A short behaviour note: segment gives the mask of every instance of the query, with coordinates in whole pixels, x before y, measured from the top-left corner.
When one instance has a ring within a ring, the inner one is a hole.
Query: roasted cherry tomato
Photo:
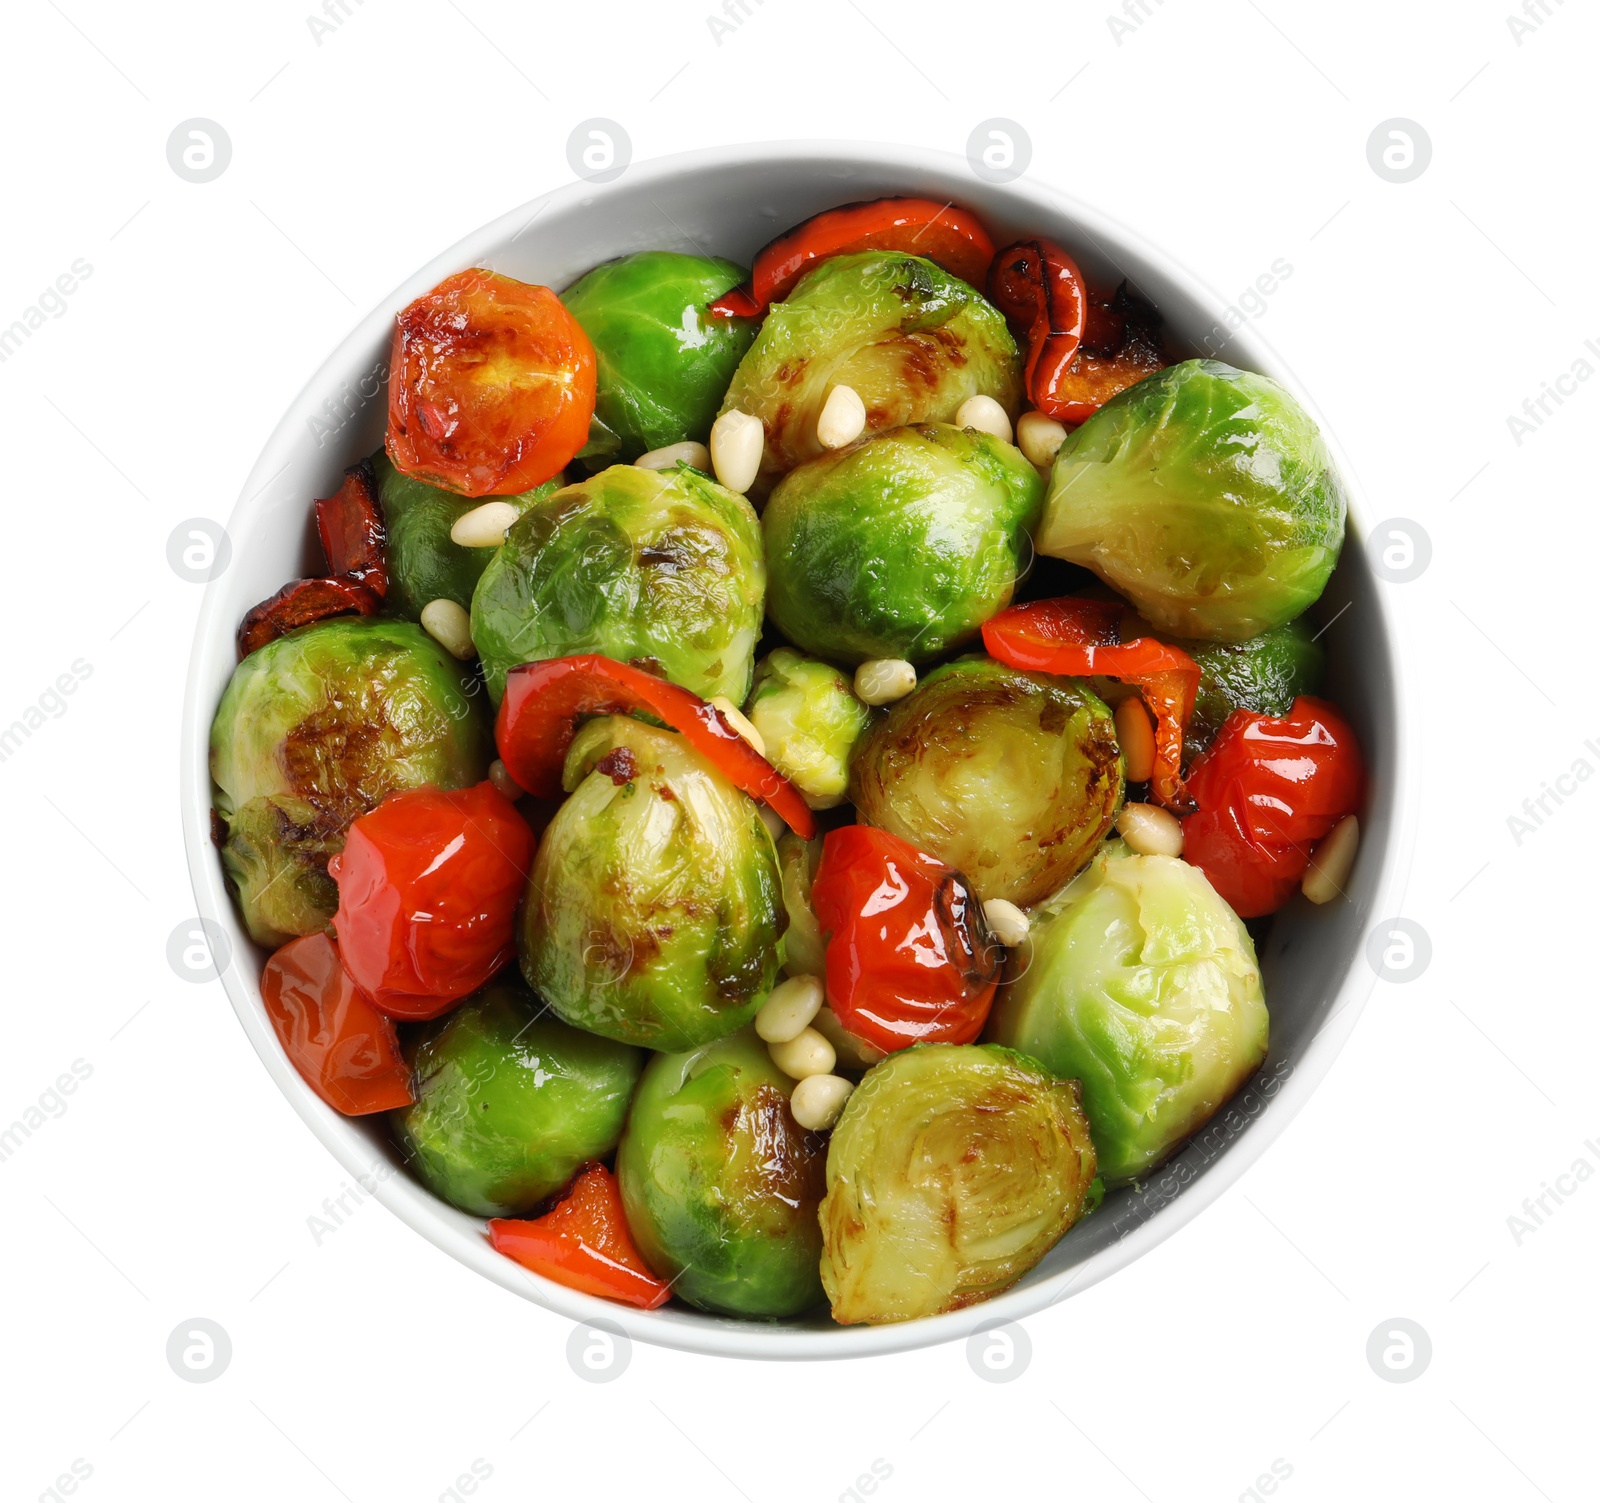
[[[288,1059],[326,1104],[347,1115],[364,1115],[411,1105],[414,1099],[410,1073],[402,1058],[394,1024],[361,993],[343,967],[337,943],[324,932],[292,940],[270,956],[261,978],[262,1001]]]
[[[1014,606],[983,623],[983,641],[991,656],[1013,668],[1069,676],[1105,675],[1136,686],[1155,719],[1156,758],[1151,780],[1153,797],[1164,807],[1183,814],[1193,807],[1180,773],[1184,727],[1190,717],[1201,676],[1199,666],[1181,650],[1148,637],[1121,638],[1121,622],[1128,610],[1122,603],[1068,597]]]
[[[1234,711],[1189,773],[1188,789],[1199,808],[1183,821],[1185,859],[1203,870],[1214,888],[1243,917],[1263,916],[1281,908],[1299,888],[1316,842],[1361,804],[1365,780],[1363,760],[1354,731],[1339,711],[1327,701],[1304,696],[1295,699],[1287,716],[1273,717],[1241,709]]]
[[[993,242],[980,221],[971,213],[954,205],[921,198],[890,197],[840,206],[812,217],[769,243],[754,257],[750,285],[737,288],[710,304],[709,312],[720,317],[758,317],[771,302],[781,300],[812,265],[831,256],[867,251],[901,252],[923,256],[970,284],[979,288],[993,254]]]
[[[581,719],[592,716],[644,711],[676,730],[727,779],[750,796],[764,801],[802,838],[811,838],[816,821],[797,788],[746,742],[719,709],[693,693],[639,669],[594,653],[523,664],[508,671],[495,731],[498,749],[508,772],[517,785],[540,798],[560,798],[563,761]]]
[[[336,616],[358,614],[364,616],[375,615],[382,605],[379,596],[362,584],[347,579],[313,578],[292,581],[267,600],[252,608],[241,621],[236,640],[238,655],[241,660],[259,648],[297,628]]]
[[[385,528],[372,464],[364,460],[346,470],[340,489],[332,497],[318,500],[315,505],[316,522],[328,569],[331,576],[363,585],[381,598],[387,596],[388,582]]]
[[[594,1163],[579,1172],[563,1198],[548,1214],[533,1220],[491,1219],[488,1238],[496,1250],[527,1268],[571,1289],[648,1309],[656,1309],[668,1299],[671,1286],[653,1276],[629,1233],[615,1177],[602,1164]]]
[[[404,1019],[434,1018],[483,985],[515,956],[514,915],[527,883],[534,847],[533,834],[511,803],[487,781],[467,790],[443,791],[430,785],[393,794],[351,825],[344,849],[327,868],[339,888],[339,906],[333,920],[346,971],[382,1011]]]
[[[978,901],[962,875],[889,832],[858,824],[828,832],[812,889],[812,904],[827,943],[825,965],[827,999],[842,1026],[885,1052],[927,1042],[970,1043],[979,1036],[993,1000],[1004,952],[991,934]]]
[[[550,289],[477,268],[452,276],[402,311],[397,320],[391,356],[387,453],[403,474],[464,495],[520,494],[557,475],[587,442],[596,392],[596,358],[588,337]]]

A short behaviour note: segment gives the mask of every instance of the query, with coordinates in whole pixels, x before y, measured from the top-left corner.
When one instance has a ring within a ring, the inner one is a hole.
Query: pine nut
[[[1030,925],[1027,915],[1016,905],[1005,899],[992,899],[983,902],[983,913],[990,929],[1000,943],[1009,948],[1020,946],[1028,937]]]
[[[648,451],[640,456],[633,462],[634,466],[654,470],[671,469],[681,462],[695,469],[710,473],[712,469],[710,452],[706,446],[696,441],[684,441]]]
[[[1183,832],[1179,820],[1168,811],[1157,806],[1143,803],[1125,804],[1117,816],[1116,827],[1131,850],[1141,855],[1181,856],[1183,848]]]
[[[1313,903],[1324,904],[1342,894],[1351,872],[1359,844],[1359,824],[1356,816],[1352,814],[1341,820],[1315,848],[1302,881],[1302,892]]]
[[[717,481],[728,489],[743,494],[749,490],[759,471],[764,445],[764,429],[760,419],[735,409],[720,415],[714,422],[710,436],[709,452]]]
[[[476,652],[470,633],[470,618],[467,611],[452,599],[440,598],[429,603],[420,613],[420,623],[424,630],[457,659],[465,661],[475,656]]]
[[[864,403],[856,391],[847,385],[840,384],[832,387],[817,419],[817,440],[824,448],[835,449],[851,443],[861,436],[866,426],[866,411]]]
[[[768,1045],[768,1050],[774,1064],[786,1074],[797,1080],[832,1072],[836,1063],[836,1051],[822,1034],[808,1026],[792,1039]]]
[[[1009,443],[1013,436],[1012,424],[1002,405],[990,396],[979,394],[969,398],[961,404],[955,415],[954,422],[957,427],[970,428],[996,436]]]
[[[743,713],[727,696],[720,695],[711,697],[709,702],[718,709],[729,722],[733,729],[755,749],[763,757],[767,756],[764,739],[759,731]]]
[[[883,1050],[845,1029],[837,1016],[829,1006],[824,1005],[813,1020],[813,1026],[834,1046],[837,1058],[846,1068],[866,1070],[887,1056]]]
[[[857,697],[870,706],[881,706],[905,697],[916,687],[917,675],[915,667],[905,659],[880,659],[864,661],[855,671],[854,688]]]
[[[472,548],[499,547],[504,541],[506,532],[520,515],[518,509],[508,502],[495,500],[484,503],[458,517],[451,527],[450,539],[460,546]]]
[[[1124,758],[1126,780],[1130,782],[1146,782],[1152,776],[1155,760],[1154,728],[1148,713],[1138,695],[1131,695],[1117,705],[1114,715],[1115,732]]]
[[[851,1081],[832,1074],[818,1074],[801,1079],[794,1088],[790,1102],[791,1113],[797,1125],[809,1131],[826,1131],[835,1125],[854,1089]]]
[[[797,1038],[811,1023],[824,1003],[824,988],[821,979],[814,976],[795,976],[781,983],[772,991],[756,1015],[754,1024],[757,1034],[767,1043],[787,1043]]]
[[[1020,415],[1016,430],[1018,445],[1029,462],[1040,468],[1046,468],[1053,464],[1056,455],[1068,434],[1065,426],[1034,409]]]
[[[497,758],[489,764],[488,779],[502,796],[514,803],[524,795],[524,790],[514,782],[501,759]]]

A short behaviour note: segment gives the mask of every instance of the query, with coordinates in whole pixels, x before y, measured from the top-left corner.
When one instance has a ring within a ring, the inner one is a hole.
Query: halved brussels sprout
[[[1080,877],[1034,917],[1030,946],[1012,957],[1013,980],[1002,987],[988,1025],[988,1037],[1033,1056],[1058,1077],[1079,1079],[1106,1185],[1124,1184],[1157,1167],[1239,1089],[1266,1057],[1269,1021],[1253,944],[1245,926],[1198,869],[1175,857],[1131,855],[1121,842],[1111,842]]]
[[[471,786],[485,778],[493,749],[476,679],[415,624],[375,618],[336,618],[296,630],[253,652],[237,666],[218,706],[209,737],[215,811],[228,829],[221,855],[252,940],[271,948],[326,927],[338,904],[337,889],[327,873],[327,861],[342,849],[349,825],[392,792],[431,783],[446,790]]]
[[[1326,655],[1309,624],[1302,618],[1236,645],[1190,641],[1176,642],[1200,665],[1201,677],[1192,716],[1184,735],[1184,755],[1187,760],[1203,753],[1231,712],[1241,708],[1273,716],[1287,715],[1295,698],[1320,692]]]
[[[1316,425],[1294,397],[1270,379],[1214,360],[1190,360],[1161,371],[1119,394],[1067,437],[1055,460],[1036,545],[1040,552],[1087,566],[1123,594],[1161,631],[1210,641],[1241,642],[1297,617],[1320,596],[1340,554],[1347,508],[1344,489]]]
[[[462,547],[451,540],[450,529],[459,518],[482,503],[399,473],[381,449],[372,461],[384,520],[389,586],[384,606],[389,613],[417,621],[424,607],[436,599],[449,599],[467,610],[476,584],[493,555],[494,549]],[[521,495],[494,498],[514,505],[520,512],[561,488],[559,478]]]
[[[579,322],[595,348],[598,374],[595,413],[619,442],[619,458],[630,461],[645,451],[686,440],[705,441],[735,369],[755,336],[752,320],[707,317],[706,306],[745,279],[745,271],[728,260],[662,251],[647,250],[596,266],[562,295],[562,302]]]
[[[590,721],[577,735],[567,757],[563,784],[572,791],[542,835],[520,919],[520,959],[526,980],[564,1020],[604,1036],[667,1051],[691,1048],[727,1034],[750,1020],[777,980],[784,919],[775,847],[755,803],[701,758],[679,735],[616,715]]]
[[[832,386],[848,385],[864,400],[869,432],[912,423],[951,421],[962,402],[979,393],[996,399],[1015,418],[1021,397],[1021,357],[1002,315],[969,286],[922,257],[892,252],[865,252],[832,257],[805,274],[784,300],[771,306],[755,342],[734,374],[721,409],[747,412],[763,421],[766,443],[754,495],[765,495],[784,472],[824,451],[816,436],[816,420]]]
[[[784,941],[784,969],[788,974],[822,976],[825,971],[825,946],[818,921],[811,904],[811,885],[821,857],[822,836],[807,842],[786,829],[777,840],[782,900],[787,919]]]
[[[522,1216],[564,1186],[584,1163],[609,1155],[620,1139],[632,1093],[646,1061],[642,1051],[571,1028],[552,1017],[520,985],[496,984],[428,1026],[406,1050],[414,1072],[415,1102],[392,1115],[393,1124],[408,1161],[428,1187],[455,1207],[482,1216]]]
[[[1075,1082],[1054,1080],[1029,1059],[994,1045],[934,1044],[893,1053],[865,1074],[833,1130],[827,1161],[827,1190],[820,1213],[823,1232],[822,1281],[839,1323],[888,1323],[958,1310],[1001,1292],[1029,1271],[1079,1218],[1095,1174],[1095,1153]]]
[[[720,694],[741,705],[749,691],[755,644],[760,634],[766,577],[759,524],[748,502],[685,465],[663,472],[619,464],[533,505],[514,525],[479,579],[471,604],[471,629],[491,695],[498,703],[507,670],[521,663],[590,652],[650,668],[707,699]]]
[[[1017,580],[1031,558],[1028,533],[1039,517],[1043,488],[1037,472],[1016,448],[993,435],[940,423],[898,428],[804,464],[787,475],[774,491],[762,519],[770,577],[768,614],[785,637],[807,651],[853,665],[872,658],[904,658],[923,663],[974,637],[983,622],[1010,603]]]
[[[650,1267],[690,1304],[717,1313],[760,1318],[792,1317],[822,1302],[818,1263],[822,1243],[816,1211],[823,1192],[824,1143],[795,1124],[788,1105],[792,1082],[778,1070],[753,1030],[748,1029],[685,1053],[656,1055],[641,1080],[617,1156],[617,1176],[629,1229]]]
[[[1124,795],[1122,762],[1111,713],[1083,681],[1015,670],[987,659],[971,658],[940,666],[925,677],[911,695],[895,703],[861,743],[853,762],[853,797],[861,821],[889,831],[964,873],[979,896],[1031,906],[1057,890],[1087,861],[1110,828]]]
[[[851,752],[870,721],[869,709],[855,695],[850,679],[830,665],[783,647],[771,653],[757,665],[747,714],[763,739],[768,760],[796,784],[811,809],[827,809],[843,803],[848,785]]]

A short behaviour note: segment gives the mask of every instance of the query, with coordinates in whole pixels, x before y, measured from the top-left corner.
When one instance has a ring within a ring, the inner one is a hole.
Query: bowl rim
[[[1233,1185],[1295,1118],[1332,1066],[1378,980],[1359,949],[1347,956],[1332,1004],[1265,1112],[1236,1135],[1205,1173],[1087,1261],[963,1310],[891,1325],[818,1328],[728,1320],[691,1311],[644,1312],[573,1291],[535,1276],[492,1250],[485,1237],[464,1236],[452,1210],[373,1152],[356,1123],[327,1108],[287,1061],[262,1007],[257,979],[226,963],[219,976],[241,1026],[281,1092],[341,1166],[409,1227],[483,1276],[558,1315],[661,1347],[710,1355],[773,1360],[826,1360],[906,1351],[966,1338],[981,1330],[1024,1319],[1092,1286],[1174,1234]],[[406,279],[353,324],[318,367],[272,429],[228,516],[230,534],[288,461],[274,469],[278,456],[305,442],[305,415],[370,345],[375,324],[450,273],[483,260],[548,208],[581,205],[622,186],[628,189],[716,166],[767,164],[774,170],[834,163],[883,172],[954,174],[971,167],[957,154],[891,143],[815,139],[724,145],[632,162],[614,185],[579,179],[531,199],[467,234]],[[217,655],[234,651],[224,572],[205,585],[184,688],[179,784],[186,857],[200,917],[221,927],[237,956],[249,947],[210,839],[209,734]],[[1386,649],[1394,702],[1388,724],[1394,776],[1389,834],[1373,884],[1375,914],[1400,914],[1413,855],[1415,819],[1403,662],[1392,608],[1379,581],[1372,581],[1375,627]],[[1090,237],[1137,253],[1160,269],[1197,306],[1220,321],[1230,302],[1168,252],[1105,212],[1025,175],[999,188],[1015,207],[1069,220]],[[1355,542],[1361,570],[1371,571],[1360,544],[1373,522],[1350,460],[1293,370],[1248,320],[1231,335],[1233,360],[1282,382],[1316,416],[1349,496],[1345,558]]]

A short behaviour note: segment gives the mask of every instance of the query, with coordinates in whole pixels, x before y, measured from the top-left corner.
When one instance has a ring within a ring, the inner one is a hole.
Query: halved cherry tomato
[[[1354,729],[1331,703],[1304,695],[1295,700],[1287,717],[1272,717],[1241,709],[1234,712],[1190,770],[1188,787],[1199,808],[1183,821],[1185,859],[1203,870],[1214,888],[1243,917],[1263,916],[1283,906],[1300,886],[1314,846],[1344,817],[1359,810],[1365,783],[1364,763]]]
[[[395,793],[351,825],[343,851],[329,862],[329,872],[339,887],[339,906],[333,920],[346,970],[380,1010],[398,1018],[419,1019],[437,1016],[482,986],[514,957],[514,915],[527,883],[535,838],[512,804],[487,781],[467,790],[443,791],[430,785]]]
[[[316,522],[329,573],[336,578],[363,585],[381,598],[387,595],[388,579],[385,550],[385,529],[372,467],[368,460],[347,468],[342,485],[333,497],[315,501]]]
[[[368,616],[376,614],[382,604],[380,598],[363,584],[343,579],[315,578],[292,581],[267,600],[252,608],[241,621],[236,640],[238,655],[242,659],[271,641],[293,630],[330,617],[353,614]]]
[[[547,1215],[529,1220],[496,1218],[488,1221],[490,1243],[503,1255],[567,1288],[647,1309],[656,1309],[668,1299],[671,1287],[654,1276],[634,1244],[626,1222],[615,1177],[602,1164],[594,1163],[581,1170],[562,1199]]]
[[[691,692],[631,666],[600,655],[586,654],[524,664],[509,670],[496,724],[497,747],[509,775],[518,786],[541,798],[560,797],[563,761],[582,718],[644,711],[677,731],[738,788],[771,806],[796,833],[809,840],[816,829],[814,817],[797,788],[740,736],[720,710]]]
[[[345,1115],[364,1115],[406,1106],[414,1100],[410,1073],[401,1056],[394,1023],[362,994],[343,967],[336,941],[324,932],[292,940],[270,956],[260,980],[264,1006],[285,1053],[305,1081],[328,1104]]]
[[[402,473],[467,496],[521,493],[555,476],[587,442],[596,389],[596,360],[591,342],[551,289],[475,268],[448,278],[399,314],[392,343],[387,444],[388,456]]]
[[[782,299],[811,265],[833,256],[871,250],[902,252],[923,256],[978,288],[993,255],[993,242],[981,222],[967,210],[923,198],[888,197],[840,206],[814,216],[770,242],[754,257],[750,284],[735,289],[710,305],[711,314],[722,317],[757,317],[772,302]]]
[[[1151,794],[1167,809],[1181,813],[1194,807],[1180,775],[1183,731],[1191,714],[1201,675],[1198,665],[1185,652],[1146,636],[1123,641],[1120,624],[1128,609],[1119,602],[1067,597],[1011,607],[985,622],[981,631],[989,655],[1013,668],[1069,676],[1105,675],[1136,686],[1155,720],[1156,759],[1151,778]]]
[[[826,998],[845,1030],[888,1052],[923,1042],[969,1043],[978,1037],[992,1005],[1004,952],[991,935],[980,904],[961,874],[890,833],[858,823],[828,832],[812,888],[812,905],[826,940]]]

